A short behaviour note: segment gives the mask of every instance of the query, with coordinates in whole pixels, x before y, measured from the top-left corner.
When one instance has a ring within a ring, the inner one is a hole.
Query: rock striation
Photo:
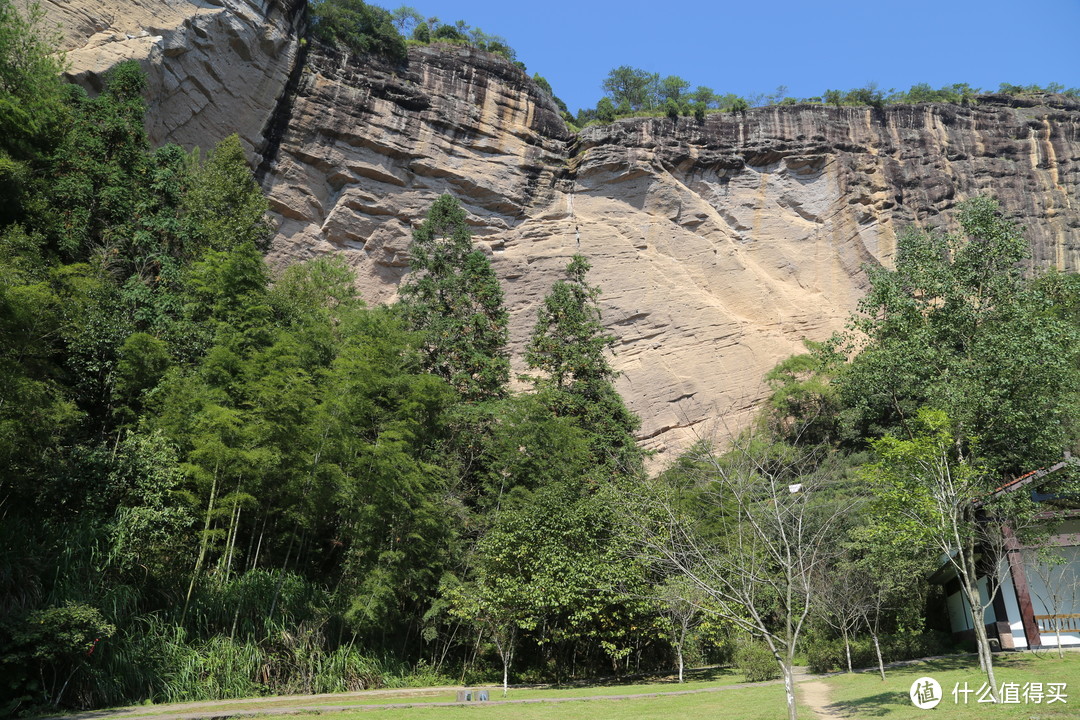
[[[701,435],[743,426],[765,395],[761,377],[778,361],[841,328],[865,290],[864,263],[890,262],[898,234],[907,226],[946,227],[956,202],[981,193],[993,194],[1026,229],[1036,264],[1080,268],[1080,213],[1075,205],[1080,175],[1080,105],[1066,99],[1020,106],[1005,97],[984,97],[976,107],[925,105],[883,108],[774,107],[694,119],[630,119],[569,134],[549,99],[515,68],[483,52],[458,47],[412,49],[407,69],[384,67],[369,59],[313,53],[294,100],[294,112],[265,185],[281,224],[272,257],[283,264],[330,252],[343,252],[357,269],[364,294],[374,303],[391,299],[407,265],[409,234],[438,193],[449,192],[463,200],[477,239],[490,253],[507,292],[517,350],[526,342],[539,302],[572,254],[580,252],[592,261],[606,322],[621,339],[615,355],[621,390],[643,420],[641,440],[653,450],[681,449]]]
[[[301,39],[306,13],[306,0],[43,0],[49,19],[59,25],[68,59],[70,79],[95,92],[101,90],[103,73],[120,61],[137,59],[149,76],[149,98],[148,134],[155,145],[171,142],[208,149],[230,134],[238,133],[252,159],[258,164],[268,144],[266,137],[301,54]]]
[[[615,355],[620,390],[643,420],[640,439],[661,458],[706,434],[743,427],[766,395],[761,377],[779,360],[842,327],[866,288],[865,263],[890,263],[898,236],[908,225],[948,228],[957,202],[981,193],[996,196],[1007,214],[1025,226],[1034,265],[1080,270],[1080,103],[1053,95],[1034,101],[984,95],[974,107],[924,105],[869,108],[786,106],[693,118],[628,119],[570,134],[553,103],[521,70],[494,55],[459,46],[411,48],[405,67],[314,48],[305,57],[296,40],[299,10],[232,0],[213,6],[170,0],[142,0],[157,18],[178,7],[176,21],[139,24],[153,40],[142,38],[153,84],[151,126],[155,138],[205,146],[238,129],[255,157],[279,227],[270,258],[281,265],[336,251],[349,258],[368,302],[391,301],[406,270],[409,235],[436,196],[447,191],[462,200],[478,243],[489,253],[506,290],[516,351],[526,342],[540,300],[575,252],[593,262],[592,281],[601,286],[604,320],[620,339]],[[113,33],[113,40],[83,50],[132,57],[115,23],[99,30],[82,14],[72,14],[71,27]],[[78,77],[91,85],[109,60],[72,51]]]

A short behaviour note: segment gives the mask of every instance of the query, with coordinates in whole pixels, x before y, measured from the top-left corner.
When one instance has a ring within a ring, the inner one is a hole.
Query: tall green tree
[[[425,18],[419,11],[410,6],[402,5],[391,12],[391,18],[394,25],[402,36],[409,36],[417,26],[424,22]]]
[[[1025,277],[1023,266],[1028,246],[1018,228],[1001,216],[995,201],[980,197],[963,203],[959,212],[960,234],[927,233],[913,230],[900,237],[895,270],[877,266],[869,271],[871,290],[860,304],[852,341],[866,343],[839,379],[844,424],[853,438],[875,437],[905,429],[924,405],[945,411],[956,425],[954,432],[962,443],[978,437],[986,461],[997,473],[1019,473],[1059,457],[1072,436],[1078,386],[1077,366],[1080,328],[1061,316],[1053,295],[1064,288]]]
[[[672,100],[678,104],[686,101],[689,97],[688,92],[690,88],[690,82],[678,76],[670,75],[672,76],[666,76],[659,82],[658,89],[659,98],[661,102]]]
[[[617,340],[603,326],[597,302],[601,290],[587,283],[586,277],[591,265],[583,255],[574,255],[565,271],[566,277],[555,282],[539,310],[536,324],[526,352],[526,362],[530,368],[543,371],[552,383],[559,387],[567,387],[577,382],[610,381],[617,375],[606,357]]]
[[[266,199],[254,179],[238,135],[232,134],[220,142],[204,163],[196,161],[189,188],[184,197],[186,218],[195,247],[216,250],[227,250],[247,243],[264,250],[274,229],[265,217],[268,207]]]
[[[984,614],[1001,585],[997,572],[1005,558],[1006,541],[1002,529],[1003,522],[1016,529],[1017,521],[1032,515],[1031,502],[1025,498],[1009,498],[1021,503],[993,503],[991,494],[996,483],[980,464],[971,446],[965,447],[953,433],[953,424],[944,412],[921,408],[911,426],[912,436],[908,440],[887,435],[872,444],[881,460],[867,469],[866,476],[875,493],[876,511],[889,526],[890,534],[901,537],[909,548],[921,548],[943,558],[959,580],[966,603],[971,612],[980,664],[996,702],[998,694]],[[994,570],[986,576],[988,584],[985,596],[980,590],[980,555],[985,566]]]
[[[473,246],[464,211],[456,199],[449,195],[442,195],[433,204],[424,223],[414,231],[410,251],[410,271],[399,290],[408,326],[423,333],[423,362],[426,369],[448,381],[465,399],[475,401],[504,396],[509,377],[508,340],[508,316],[504,306],[503,291],[486,255]]]
[[[63,88],[60,75],[65,66],[65,57],[59,50],[59,36],[46,30],[45,12],[37,2],[28,2],[21,5],[13,0],[0,0],[0,227],[11,221],[24,218],[26,196],[34,182],[34,168],[60,139],[68,112],[63,101]]]
[[[573,416],[590,436],[595,462],[623,473],[634,474],[640,469],[641,456],[633,434],[641,422],[625,405],[613,384],[617,374],[607,358],[617,340],[603,326],[597,301],[600,294],[600,288],[588,284],[586,277],[591,266],[583,256],[575,255],[567,266],[565,279],[557,280],[543,302],[526,353],[526,365],[544,374],[535,381],[541,398],[560,415]]]
[[[717,94],[709,86],[698,86],[690,96],[694,102],[703,104],[707,107],[711,107],[715,106],[718,99]]]

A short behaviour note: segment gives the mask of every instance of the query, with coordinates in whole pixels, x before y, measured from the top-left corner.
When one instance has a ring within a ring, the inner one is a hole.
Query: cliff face
[[[568,134],[550,101],[516,69],[484,53],[463,49],[413,49],[406,72],[338,56],[312,55],[294,103],[291,121],[265,185],[282,223],[272,256],[281,263],[333,251],[345,252],[359,272],[364,295],[376,302],[391,299],[407,267],[408,235],[437,194],[448,191],[463,200],[479,242],[489,251],[507,291],[515,349],[526,341],[539,302],[574,252],[584,253],[594,265],[592,279],[602,287],[604,319],[620,338],[614,362],[623,373],[619,388],[643,419],[641,438],[653,450],[682,448],[720,421],[738,428],[765,396],[761,378],[778,360],[802,349],[802,338],[822,339],[841,327],[865,290],[864,263],[889,261],[898,235],[907,225],[942,226],[959,200],[982,193],[993,194],[1026,229],[1036,263],[1074,269],[1080,266],[1080,213],[1074,205],[1080,178],[1080,105],[1010,107],[1004,98],[987,98],[977,107],[921,106],[886,108],[777,107],[694,119],[635,119]]]
[[[466,48],[412,48],[406,69],[312,49],[302,73],[289,74],[297,49],[289,12],[264,8],[270,18],[241,37],[281,39],[247,44],[251,60],[237,61],[232,39],[245,7],[242,0],[229,0],[210,21],[189,16],[176,25],[185,53],[160,53],[153,114],[154,137],[205,146],[241,125],[260,167],[280,227],[271,258],[281,264],[329,252],[343,252],[359,273],[361,290],[370,303],[392,299],[406,270],[409,235],[436,196],[447,191],[462,199],[479,244],[490,254],[507,293],[515,351],[527,340],[539,301],[575,252],[593,262],[592,281],[601,286],[604,320],[620,338],[613,364],[623,372],[619,388],[643,421],[641,439],[652,450],[681,449],[700,434],[742,426],[765,395],[761,378],[777,361],[840,328],[865,290],[864,263],[890,262],[898,234],[908,225],[945,226],[956,203],[975,194],[992,194],[1026,229],[1035,264],[1079,269],[1080,102],[1011,106],[1008,98],[984,97],[977,107],[919,106],[871,108],[775,107],[694,119],[632,119],[568,134],[552,102],[522,72],[496,57]],[[189,82],[184,61],[219,77],[222,94],[176,90]],[[231,62],[265,79],[247,84]],[[185,93],[201,110],[165,111],[184,102]]]
[[[238,133],[250,156],[258,163],[268,145],[266,136],[300,54],[300,37],[306,5],[304,0],[42,0],[50,21],[59,25],[70,65],[69,78],[93,91],[101,90],[103,73],[118,62],[137,59],[148,74],[148,133],[155,146],[169,142],[208,149],[233,132]]]

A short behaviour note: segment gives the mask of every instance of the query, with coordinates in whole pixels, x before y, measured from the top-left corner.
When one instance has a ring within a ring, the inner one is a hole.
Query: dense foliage
[[[403,61],[406,56],[406,48],[404,39],[394,26],[391,14],[383,8],[365,3],[361,0],[322,0],[311,5],[310,33],[314,38],[328,45],[340,47],[354,53],[364,53],[382,55],[394,61]]]
[[[996,567],[1004,552],[1003,523],[1035,544],[1054,526],[1025,492],[995,497],[993,491],[1018,474],[1051,464],[1076,447],[1080,373],[1077,275],[1026,267],[1027,245],[1017,225],[1002,216],[995,201],[977,197],[958,206],[958,233],[910,230],[900,237],[894,268],[868,267],[870,286],[847,332],[783,362],[766,377],[774,393],[762,417],[762,432],[790,447],[824,447],[859,483],[839,492],[855,492],[860,511],[849,515],[819,590],[821,609],[810,655],[818,666],[836,665],[837,641],[849,657],[867,635],[880,661],[890,653],[888,635],[903,627],[929,631],[949,628],[939,602],[921,607],[933,590],[922,581],[947,557],[973,607],[986,606],[998,585],[997,575],[989,573],[990,595],[980,594],[977,581],[986,566]],[[1065,471],[1056,481],[1057,505],[1076,508],[1075,475]],[[994,675],[983,633],[978,633],[990,682]]]
[[[133,62],[115,67],[97,98],[60,84],[44,56],[35,64],[7,54],[2,108],[15,107],[22,94],[42,102],[41,124],[4,137],[5,159],[20,183],[7,194],[0,238],[0,463],[0,670],[4,713],[265,693],[347,690],[395,681],[436,682],[441,672],[480,678],[497,662],[505,617],[512,621],[516,672],[555,677],[667,662],[666,646],[643,570],[624,549],[610,501],[597,490],[609,475],[640,473],[641,457],[631,434],[637,423],[614,390],[604,334],[580,257],[546,303],[532,346],[550,348],[531,392],[510,391],[506,308],[488,257],[472,246],[465,210],[449,195],[437,199],[415,234],[401,304],[369,309],[356,294],[352,272],[340,259],[325,258],[275,272],[261,256],[271,231],[240,142],[234,135],[208,153],[149,145],[143,127],[145,77]],[[30,31],[20,15],[10,15],[16,34]]]
[[[890,434],[910,436],[919,408],[933,407],[951,416],[960,443],[976,441],[987,465],[1000,480],[1054,460],[1074,443],[1078,432],[1075,422],[1080,384],[1077,309],[1079,287],[1076,274],[1032,269],[1027,265],[1028,245],[1017,225],[1003,217],[993,199],[975,198],[960,205],[957,233],[911,229],[899,237],[894,269],[876,265],[868,268],[870,287],[847,331],[779,364],[766,378],[774,393],[764,420],[770,431],[787,442],[827,442],[848,450],[865,449],[867,440]]]
[[[820,96],[801,98],[789,96],[787,86],[780,86],[770,93],[758,93],[744,98],[731,93],[723,94],[703,85],[693,87],[690,82],[677,75],[664,76],[626,65],[612,69],[601,84],[604,94],[594,108],[581,108],[572,119],[572,124],[580,128],[594,122],[609,123],[618,118],[644,116],[665,116],[675,119],[681,116],[693,116],[700,123],[709,112],[741,112],[753,107],[780,105],[811,105],[883,107],[887,105],[928,103],[974,104],[984,91],[964,83],[951,84],[935,89],[925,83],[915,84],[908,91],[880,90],[874,82],[860,88],[845,90],[828,89]],[[1060,94],[1073,98],[1080,97],[1080,88],[1068,88],[1054,82],[1044,87],[1036,85],[1021,86],[1002,83],[997,93],[1018,96],[1038,96],[1048,94]]]
[[[417,10],[409,6],[402,6],[392,11],[358,0],[319,0],[311,4],[310,35],[319,42],[351,52],[378,55],[395,62],[405,62],[407,44],[449,43],[466,45],[500,55],[524,69],[523,65],[516,62],[516,53],[503,37],[486,33],[480,28],[459,20],[453,24],[441,22],[437,17],[424,18]]]

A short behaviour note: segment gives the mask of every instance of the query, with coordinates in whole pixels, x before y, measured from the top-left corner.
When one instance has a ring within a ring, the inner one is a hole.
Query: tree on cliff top
[[[509,376],[508,342],[508,316],[503,303],[503,292],[487,257],[473,246],[464,211],[454,197],[443,194],[433,204],[424,223],[414,231],[410,251],[411,272],[401,285],[400,292],[408,325],[425,334],[422,349],[426,370],[447,380],[468,400],[480,400],[503,396]]]
[[[391,13],[382,8],[367,4],[359,0],[322,0],[311,5],[311,33],[314,38],[328,45],[353,52],[381,55],[395,61],[403,61],[407,58],[405,40],[396,28]]]
[[[612,70],[602,84],[602,88],[611,98],[614,104],[618,107],[633,111],[644,110],[651,110],[656,104],[658,94],[657,90],[660,80],[659,75],[641,69],[628,66],[621,66]]]

